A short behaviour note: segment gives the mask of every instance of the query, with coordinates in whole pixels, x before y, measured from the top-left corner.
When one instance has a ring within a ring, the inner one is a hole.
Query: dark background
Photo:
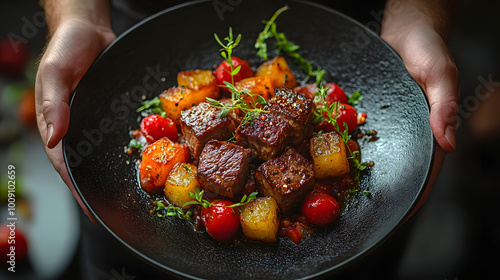
[[[414,225],[407,242],[397,273],[397,279],[489,279],[500,276],[497,269],[498,251],[500,243],[500,233],[496,207],[500,192],[500,165],[498,161],[500,154],[500,54],[500,1],[465,1],[457,17],[449,45],[460,73],[461,96],[460,101],[460,125],[457,135],[457,150],[448,156],[429,199],[414,218]],[[23,35],[23,17],[31,21],[34,15],[42,10],[36,1],[21,0],[9,1],[0,1],[0,38],[6,38],[10,32]],[[118,1],[113,11],[114,28],[118,35],[147,14],[125,6]],[[81,259],[80,254],[82,249],[78,246],[71,259],[50,278],[57,279],[79,279]],[[43,145],[35,132],[23,129],[17,131],[11,141],[3,142],[0,149],[2,168],[6,157],[15,142],[27,137],[36,140],[29,142],[43,150]],[[346,1],[340,1],[339,9],[365,24],[375,19],[370,11],[380,12],[381,8],[378,4],[367,6],[359,13]],[[33,57],[38,57],[44,45],[46,30],[44,25],[27,41]],[[0,91],[2,95],[6,86],[17,81],[0,76]],[[32,279],[44,279],[31,269]],[[8,110],[3,109],[1,121],[5,121]],[[40,164],[49,164],[47,158],[42,158]],[[67,192],[61,181],[60,191]],[[57,176],[54,172],[45,176]],[[123,267],[117,267],[117,272]]]

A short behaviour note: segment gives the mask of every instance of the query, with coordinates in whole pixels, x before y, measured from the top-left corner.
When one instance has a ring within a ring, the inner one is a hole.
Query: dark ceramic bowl
[[[369,116],[364,128],[377,130],[380,140],[373,142],[361,142],[364,161],[374,161],[375,165],[364,174],[360,187],[370,191],[370,196],[358,195],[348,203],[347,209],[333,226],[324,229],[297,245],[285,238],[273,245],[242,243],[229,245],[217,243],[204,232],[195,232],[185,221],[174,218],[160,218],[150,214],[150,197],[141,190],[137,180],[137,172],[132,163],[136,158],[123,153],[130,139],[129,130],[138,128],[140,119],[136,110],[143,98],[150,99],[176,84],[176,74],[180,71],[194,69],[212,69],[221,59],[213,33],[225,38],[229,27],[244,37],[233,55],[249,60],[254,67],[262,63],[255,55],[254,42],[263,27],[262,20],[270,18],[285,3],[278,1],[244,1],[237,6],[224,9],[216,6],[214,1],[203,1],[170,9],[149,18],[134,27],[121,36],[99,56],[80,82],[71,99],[71,118],[69,130],[64,140],[64,152],[69,173],[81,197],[96,218],[106,230],[140,258],[169,274],[189,278],[232,279],[313,278],[331,273],[351,262],[364,256],[388,239],[408,216],[421,194],[431,167],[434,144],[429,122],[429,108],[422,90],[407,72],[402,61],[394,51],[376,35],[351,19],[333,10],[299,1],[288,1],[290,8],[277,19],[278,29],[286,34],[288,39],[298,44],[303,57],[327,70],[326,81],[338,83],[349,94],[355,91],[361,92],[364,98],[357,107]],[[304,77],[289,57],[288,62],[300,80]]]

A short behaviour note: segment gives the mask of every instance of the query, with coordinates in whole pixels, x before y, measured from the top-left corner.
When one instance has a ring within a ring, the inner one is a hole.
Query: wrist
[[[61,24],[72,21],[77,21],[89,23],[99,29],[111,31],[110,6],[110,0],[87,0],[83,1],[67,0],[42,0],[41,3],[45,11],[46,19],[50,38],[52,36]]]
[[[456,11],[458,1],[440,0],[387,0],[381,31],[381,37],[392,42],[399,41],[411,32],[418,30],[432,30],[438,34],[446,43],[451,32],[451,27]]]

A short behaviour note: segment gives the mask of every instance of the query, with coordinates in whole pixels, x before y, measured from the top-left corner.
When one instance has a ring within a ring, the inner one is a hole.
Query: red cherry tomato
[[[286,236],[296,244],[299,244],[303,237],[300,233],[300,231],[295,227],[290,227],[292,228],[287,228],[283,230],[283,235],[285,235]]]
[[[204,225],[208,233],[216,240],[220,242],[227,242],[231,241],[238,231],[240,226],[239,216],[237,207],[227,207],[233,204],[233,202],[226,200],[212,200],[210,208],[203,208],[201,212],[201,218]]]
[[[335,102],[339,102],[347,104],[348,103],[348,99],[345,93],[342,88],[340,88],[337,84],[333,83],[329,83],[325,84],[325,86],[330,88],[327,91],[326,101],[329,105]]]
[[[171,119],[162,117],[156,114],[151,114],[142,119],[140,127],[141,132],[143,133],[147,140],[151,143],[161,138],[166,137],[173,141],[177,141],[178,133],[177,126]]]
[[[9,78],[20,78],[24,73],[30,57],[29,49],[27,45],[18,40],[4,39],[0,39],[0,75],[3,75]]]
[[[310,99],[314,99],[315,98],[315,94],[318,92],[318,89],[316,85],[314,84],[310,84],[306,86],[298,86],[293,89],[296,92]]]
[[[27,241],[25,236],[21,230],[19,229],[17,225],[10,226],[8,223],[0,223],[0,260],[2,264],[8,262],[12,258],[16,261],[20,261],[26,258],[28,252]]]
[[[218,86],[222,86],[221,89],[226,92],[231,92],[225,87],[224,82],[235,83],[245,78],[252,77],[254,73],[250,66],[248,61],[242,60],[237,57],[232,57],[233,69],[235,69],[241,65],[241,68],[237,74],[233,76],[234,81],[232,81],[230,71],[231,73],[231,67],[228,62],[225,61],[221,62],[214,72],[214,75],[216,78]]]
[[[354,131],[357,126],[357,113],[355,109],[351,105],[343,103],[339,103],[337,116],[336,120],[339,126],[340,131],[338,132],[343,133],[345,129],[344,123],[346,123],[348,127],[348,133],[350,134]],[[324,121],[319,124],[319,129],[328,132],[335,131],[333,125],[325,121]],[[328,118],[328,116],[325,112],[323,117]],[[333,114],[335,116],[335,110]]]
[[[309,223],[319,226],[323,226],[332,223],[337,217],[339,213],[339,205],[335,198],[325,193],[321,192],[317,192],[314,194],[306,197],[302,205],[301,211],[304,216]]]

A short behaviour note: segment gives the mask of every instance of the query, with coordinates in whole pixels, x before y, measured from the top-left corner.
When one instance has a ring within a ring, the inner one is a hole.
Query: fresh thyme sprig
[[[223,39],[228,43],[224,43],[219,39],[218,34],[214,33],[215,40],[223,47],[219,50],[221,55],[230,66],[230,70],[224,69],[226,71],[231,75],[231,84],[234,85],[234,76],[238,74],[241,68],[241,65],[238,65],[235,69],[232,60],[232,52],[234,48],[238,45],[241,40],[241,34],[238,34],[236,38],[234,40],[232,29],[233,28],[229,27],[229,32],[228,36]]]
[[[189,201],[184,204],[183,207],[190,205],[200,205],[205,208],[210,208],[212,205],[212,203],[204,199],[203,200],[203,195],[204,191],[200,190],[197,186],[194,193],[190,192],[189,195],[190,196],[196,200]],[[242,206],[248,203],[254,199],[255,199],[258,194],[258,192],[252,192],[251,194],[247,196],[246,194],[241,198],[240,202],[225,207],[230,207],[230,208]]]
[[[167,203],[162,200],[157,200],[153,202],[153,204],[158,207],[153,211],[157,214],[158,217],[171,216],[176,216],[181,219],[185,219],[190,221],[194,221],[193,214],[191,211],[183,212],[182,208],[171,205],[167,205],[165,204]],[[161,211],[164,210],[166,211]]]
[[[263,31],[259,33],[258,37],[254,46],[258,51],[257,52],[257,56],[261,58],[261,59],[265,61],[268,59],[266,38],[267,39],[273,36],[276,31],[276,26],[275,21],[278,16],[283,12],[289,9],[287,5],[277,10],[273,15],[270,20],[263,22],[266,24]]]
[[[221,55],[230,66],[230,70],[224,69],[226,71],[231,75],[231,83],[224,81],[224,85],[231,93],[231,100],[230,104],[224,103],[212,98],[206,98],[207,101],[211,106],[221,110],[221,114],[220,117],[225,117],[230,111],[234,111],[238,109],[245,113],[245,118],[250,111],[253,114],[259,114],[266,111],[256,105],[258,104],[264,107],[267,105],[267,101],[262,96],[253,94],[249,91],[245,89],[240,90],[235,87],[234,82],[234,76],[238,74],[241,68],[239,64],[235,69],[232,60],[232,53],[234,48],[238,45],[241,40],[241,34],[237,35],[236,39],[234,39],[232,28],[230,26],[229,31],[229,35],[224,40],[228,43],[224,43],[219,38],[217,34],[214,34],[215,39],[222,47],[220,50]],[[248,102],[253,106],[249,106],[247,102],[245,102],[245,97],[251,98],[252,102]]]
[[[264,61],[268,59],[267,49],[268,51],[266,40],[272,37],[276,40],[276,47],[278,51],[282,51],[289,56],[293,58],[298,65],[304,72],[306,75],[305,81],[310,77],[315,77],[316,81],[315,84],[319,86],[326,72],[318,66],[316,70],[313,70],[312,63],[304,59],[297,51],[300,47],[287,39],[284,33],[278,33],[275,21],[279,15],[288,9],[288,6],[284,6],[276,11],[269,21],[263,21],[266,24],[263,31],[259,33],[258,37],[254,46],[257,50],[257,56],[264,60]]]

